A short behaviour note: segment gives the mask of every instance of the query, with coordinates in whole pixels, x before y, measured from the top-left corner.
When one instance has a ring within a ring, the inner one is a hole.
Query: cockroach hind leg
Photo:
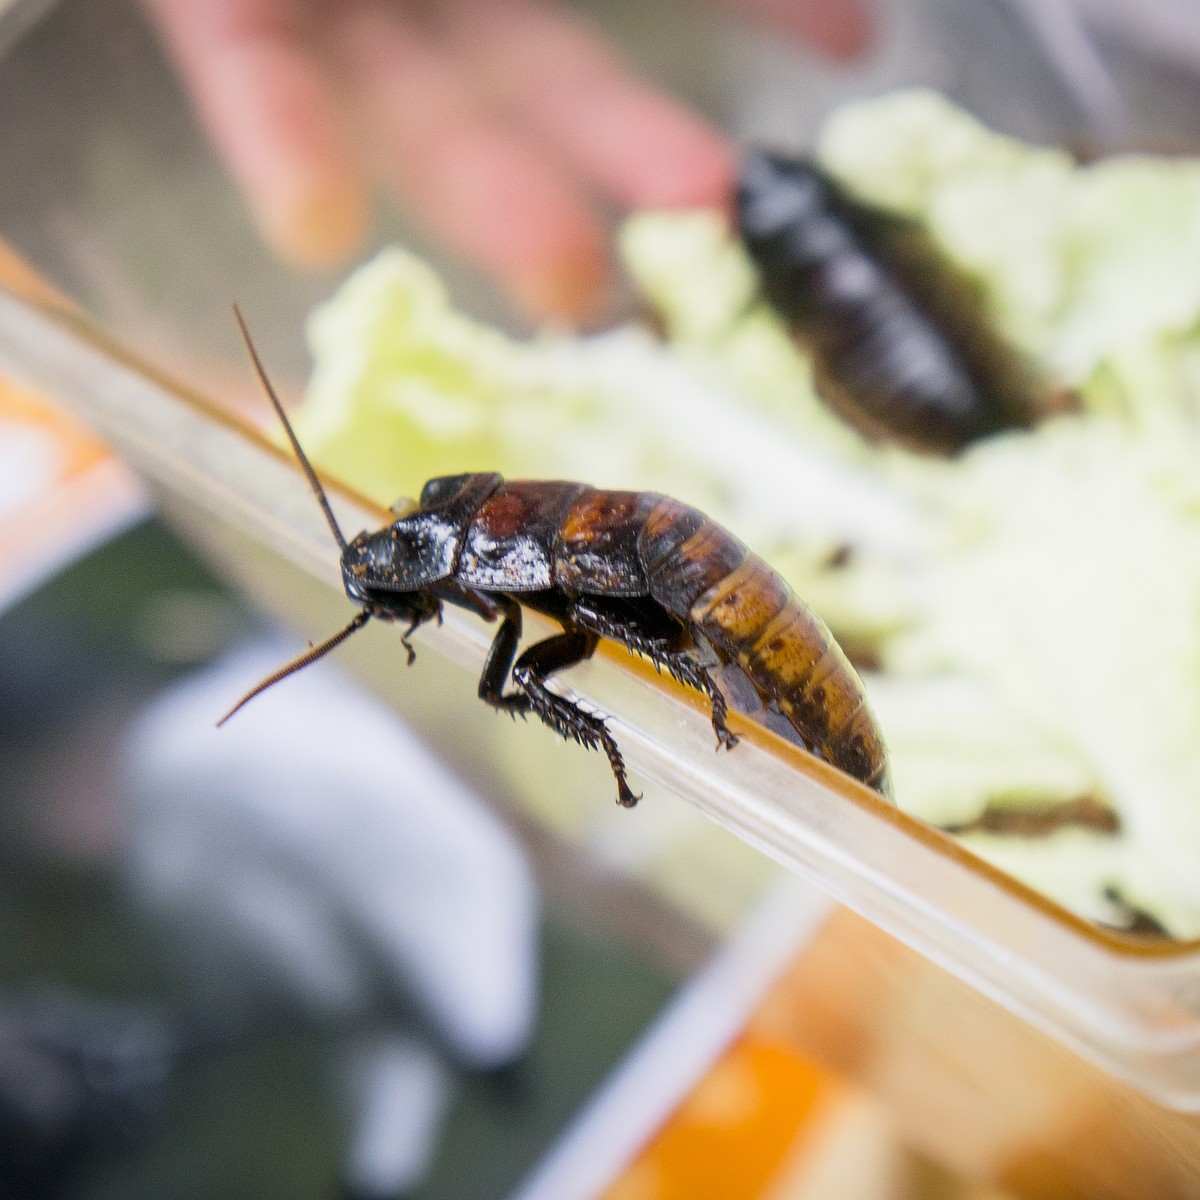
[[[709,677],[708,693],[711,701],[711,722],[716,738],[716,747],[718,751],[723,748],[728,752],[738,744],[739,739],[727,725],[728,713],[727,703],[717,684]]]
[[[663,661],[670,674],[682,683],[707,695],[710,702],[710,721],[716,737],[716,749],[730,750],[737,745],[739,738],[728,728],[728,702],[711,669],[696,662],[692,655],[686,652],[669,655]]]

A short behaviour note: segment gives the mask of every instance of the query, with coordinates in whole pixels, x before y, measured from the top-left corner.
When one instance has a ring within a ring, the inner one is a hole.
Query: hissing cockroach
[[[716,679],[732,670],[752,699],[748,705],[733,687],[735,706],[762,711],[804,747],[886,795],[889,790],[884,747],[855,672],[821,621],[798,600],[780,577],[729,533],[696,510],[658,493],[604,490],[565,481],[506,481],[497,473],[475,473],[436,478],[425,484],[417,505],[377,532],[362,532],[347,543],[242,325],[250,355],[340,548],[344,589],[361,610],[346,628],[261,682],[227,716],[272,684],[326,654],[372,618],[407,623],[402,640],[412,659],[408,636],[450,603],[500,623],[480,677],[478,696],[500,711],[534,714],[562,736],[606,753],[616,781],[620,805],[634,805],[621,752],[603,719],[549,690],[547,677],[590,657],[602,637],[619,642],[709,697],[718,747],[737,743],[727,724],[727,700]],[[562,631],[517,654],[524,605],[561,623]]]
[[[1045,387],[1027,360],[996,331],[975,281],[948,259],[919,222],[859,199],[810,159],[756,150],[746,155],[738,186],[738,231],[759,271],[765,298],[813,355],[817,388],[825,402],[868,437],[898,441],[917,451],[951,454],[978,439],[1008,428],[1029,426],[1042,414],[1068,406],[1066,396]]]

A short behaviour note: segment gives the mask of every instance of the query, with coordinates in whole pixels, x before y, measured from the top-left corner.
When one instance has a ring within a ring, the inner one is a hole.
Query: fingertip
[[[658,140],[655,155],[642,157],[639,173],[626,200],[638,207],[669,209],[700,207],[718,207],[728,203],[735,175],[735,155],[731,145],[715,133],[711,133],[697,124],[691,127],[679,126]]]
[[[203,124],[249,204],[264,238],[282,257],[301,266],[324,267],[343,260],[364,238],[368,219],[367,194],[356,151],[345,128],[342,91],[302,15],[302,7],[288,0],[144,0],[179,64]]]
[[[725,0],[729,4],[749,11],[761,20],[813,47],[831,61],[846,63],[862,58],[872,49],[876,31],[875,16],[871,0]]]
[[[869,5],[858,0],[810,0],[798,6],[792,5],[795,14],[792,23],[796,34],[835,62],[848,63],[865,57],[873,47],[876,29],[874,16]]]
[[[517,308],[528,318],[538,323],[552,321],[578,325],[589,325],[604,311],[613,286],[610,268],[603,256],[587,254],[516,271],[506,281],[508,290]]]
[[[254,199],[255,212],[264,239],[281,258],[296,266],[313,269],[327,268],[345,262],[365,240],[369,219],[369,210],[364,190],[356,180],[332,177],[298,178],[289,182],[274,180],[269,191]]]
[[[837,20],[830,22],[820,38],[814,40],[829,58],[838,62],[848,63],[866,57],[874,47],[876,29],[874,20],[866,7],[851,3]]]

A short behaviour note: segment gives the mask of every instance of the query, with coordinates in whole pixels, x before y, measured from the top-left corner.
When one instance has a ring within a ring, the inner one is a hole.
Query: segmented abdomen
[[[848,774],[890,795],[885,749],[858,676],[823,622],[796,597],[779,575],[729,533],[696,510],[666,497],[660,497],[642,527],[638,548],[652,597],[671,613],[707,638],[722,657],[742,671],[768,708],[778,709],[809,749]]]
[[[758,151],[747,156],[738,186],[738,219],[741,238],[759,270],[764,296],[813,356],[819,394],[846,419],[870,437],[895,439],[917,450],[953,454],[974,441],[1012,427],[1027,426],[1065,400],[1053,400],[1031,366],[997,329],[976,281],[953,262],[918,221],[861,200],[812,160]]]

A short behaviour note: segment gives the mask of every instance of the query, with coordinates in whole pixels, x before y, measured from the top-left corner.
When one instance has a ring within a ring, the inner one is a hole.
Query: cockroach
[[[425,484],[417,504],[377,532],[364,531],[348,541],[268,379],[239,312],[238,319],[254,366],[341,551],[343,586],[360,611],[346,627],[262,681],[231,709],[222,722],[269,686],[328,653],[371,619],[406,624],[401,639],[412,661],[411,633],[452,603],[499,624],[479,681],[478,694],[487,704],[512,714],[534,714],[563,737],[606,753],[623,807],[636,804],[621,752],[604,719],[549,689],[548,677],[589,658],[602,638],[621,643],[708,697],[718,747],[732,748],[738,740],[727,725],[727,698],[717,682],[732,670],[742,685],[734,706],[762,712],[799,744],[885,795],[890,794],[884,746],[856,673],[820,619],[798,600],[784,581],[736,538],[695,509],[657,493],[605,490],[567,481],[507,481],[495,472],[436,477]],[[523,606],[551,617],[563,630],[518,653]]]
[[[759,272],[764,297],[813,356],[816,387],[827,404],[868,438],[898,442],[920,452],[954,454],[972,442],[1009,428],[1028,427],[1043,415],[1071,406],[1066,391],[1047,387],[1030,362],[997,331],[976,281],[950,260],[919,221],[860,199],[811,159],[758,150],[746,155],[737,188],[737,228]]]

